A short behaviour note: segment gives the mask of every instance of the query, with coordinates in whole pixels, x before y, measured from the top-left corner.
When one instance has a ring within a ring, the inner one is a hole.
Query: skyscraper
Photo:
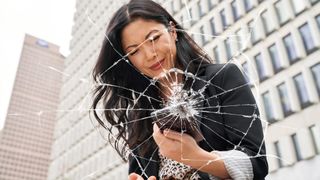
[[[320,165],[320,122],[318,118],[320,110],[320,62],[319,58],[320,36],[320,5],[319,0],[178,0],[163,0],[159,1],[217,63],[226,63],[232,60],[242,67],[247,79],[252,85],[252,89],[258,101],[265,130],[266,144],[270,169],[269,179],[302,179],[298,177],[309,179],[319,179],[320,174],[314,169]],[[90,177],[90,179],[127,179],[127,167],[107,143],[95,130],[89,119],[84,107],[88,108],[90,104],[88,99],[89,87],[82,84],[90,84],[89,75],[100,49],[107,23],[114,11],[127,1],[105,1],[97,0],[87,1],[77,0],[77,10],[74,17],[73,38],[71,42],[71,54],[66,60],[67,72],[71,76],[65,79],[61,98],[60,109],[67,110],[58,116],[58,123],[56,129],[56,137],[52,155],[52,163],[50,168],[49,179],[78,178]]]
[[[46,179],[48,170],[54,129],[56,111],[58,103],[60,89],[62,84],[61,77],[62,79],[63,63],[64,58],[59,52],[59,47],[56,45],[30,35],[26,35],[25,38],[17,72],[4,127],[1,133],[0,146],[0,179],[11,180],[29,179],[32,180],[41,180]]]

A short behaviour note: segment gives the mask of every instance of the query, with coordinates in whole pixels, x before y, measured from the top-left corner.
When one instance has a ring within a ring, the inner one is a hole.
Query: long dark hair
[[[210,63],[210,59],[206,54],[192,39],[166,10],[158,4],[150,0],[132,0],[127,4],[123,5],[112,17],[106,31],[106,35],[97,61],[93,71],[93,77],[97,85],[94,91],[94,97],[92,106],[94,116],[101,126],[111,133],[116,129],[117,135],[110,134],[108,139],[123,159],[126,160],[126,145],[131,149],[139,148],[138,154],[143,156],[147,151],[156,147],[152,137],[152,118],[146,118],[150,116],[150,109],[159,107],[159,92],[156,86],[150,86],[151,81],[135,69],[132,64],[128,61],[122,48],[121,39],[121,32],[128,24],[138,19],[151,20],[162,24],[169,28],[172,22],[176,28],[178,42],[176,43],[177,51],[176,63],[179,67],[192,73],[195,73],[199,66]],[[140,96],[139,101],[132,103],[132,96]],[[106,110],[99,111],[97,107],[101,107]]]

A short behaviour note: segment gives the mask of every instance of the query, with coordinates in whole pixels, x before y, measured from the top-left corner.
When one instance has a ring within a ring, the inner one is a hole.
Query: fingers
[[[141,176],[135,173],[131,173],[128,178],[130,180],[144,180]]]
[[[131,173],[128,178],[130,180],[136,180],[138,177],[139,176],[135,173]]]
[[[173,145],[174,142],[175,144],[175,140],[171,138],[168,138],[165,134],[161,133],[160,129],[159,128],[155,123],[153,127],[154,132],[153,133],[153,137],[156,143],[159,147],[164,146],[168,146]]]
[[[163,142],[164,138],[165,138],[163,134],[161,133],[159,128],[156,123],[153,125],[153,131],[154,131],[153,133],[153,137],[155,141],[158,145],[162,142]]]
[[[147,179],[149,180],[156,180],[156,177],[154,176],[152,176]]]
[[[158,127],[156,123],[155,123],[153,127],[153,132],[154,130],[153,135],[154,139],[159,142],[164,141],[166,138],[162,132],[161,132],[159,127]]]
[[[145,180],[142,178],[143,177],[135,173],[131,173],[128,178],[130,180]],[[149,180],[156,180],[156,177],[154,176],[152,176],[147,179]]]
[[[157,144],[159,146],[161,141],[162,141],[163,138],[159,128],[155,122],[153,125],[153,134],[152,135],[154,140]]]
[[[173,141],[177,141],[181,142],[182,140],[182,136],[186,135],[184,134],[178,133],[178,132],[167,129],[164,130],[162,134],[160,130],[161,129],[157,126],[156,122],[153,126],[153,136],[157,144],[159,145],[159,143],[170,140]]]
[[[182,141],[182,138],[183,134],[179,133],[178,132],[167,129],[165,129],[163,135],[164,133],[164,136],[170,139],[177,141]]]
[[[156,132],[160,132],[160,130],[157,124],[155,122],[153,126],[153,131]]]

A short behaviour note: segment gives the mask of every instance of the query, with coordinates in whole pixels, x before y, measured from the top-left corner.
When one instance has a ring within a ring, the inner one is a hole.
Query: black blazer
[[[200,113],[198,120],[203,135],[206,141],[199,142],[200,147],[207,151],[218,150],[222,151],[235,149],[246,153],[250,158],[253,167],[254,179],[259,180],[264,179],[268,172],[268,166],[264,142],[262,126],[259,117],[259,112],[250,88],[241,72],[235,64],[212,64],[203,66],[198,73],[199,80],[194,81],[192,88],[198,90],[205,86],[205,82],[209,80],[212,84],[205,90],[204,95],[207,101],[203,101],[203,107],[211,107],[205,110],[213,113]],[[146,179],[142,172],[142,166],[145,173],[149,176],[156,176],[158,180],[159,162],[158,151],[150,151],[145,157],[129,157],[129,173],[135,172],[142,175]],[[209,174],[199,171],[200,179],[209,180]],[[221,108],[215,108],[219,104]],[[206,81],[201,81],[202,78]]]

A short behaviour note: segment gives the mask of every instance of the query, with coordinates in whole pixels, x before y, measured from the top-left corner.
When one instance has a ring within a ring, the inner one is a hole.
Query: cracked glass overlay
[[[163,105],[161,109],[143,109],[135,108],[135,104],[142,96],[156,101],[160,101],[144,94],[150,86],[155,86],[155,82],[159,82],[157,78],[151,79],[148,87],[142,92],[138,92],[134,90],[112,84],[98,83],[93,85],[92,90],[94,86],[112,86],[118,88],[123,88],[132,92],[132,99],[133,105],[129,107],[124,107],[116,109],[94,109],[98,111],[114,111],[125,110],[129,112],[144,110],[151,112],[151,116],[132,120],[126,123],[131,123],[135,121],[143,121],[147,118],[151,117],[155,118],[160,115],[171,115],[173,120],[180,120],[181,124],[184,123],[181,119],[192,122],[191,118],[200,123],[196,118],[201,112],[210,113],[224,114],[224,112],[220,112],[220,108],[225,107],[218,104],[213,106],[199,107],[198,104],[204,101],[207,101],[212,98],[219,98],[219,96],[246,86],[250,86],[258,96],[255,96],[257,104],[240,104],[228,105],[233,107],[250,106],[257,108],[260,99],[259,96],[259,80],[255,79],[257,73],[252,61],[244,52],[245,48],[250,41],[253,27],[247,27],[248,32],[239,35],[235,34],[228,34],[224,36],[220,35],[203,34],[186,30],[176,29],[176,31],[186,31],[189,35],[200,36],[204,36],[207,38],[214,38],[229,39],[228,43],[234,43],[241,47],[241,49],[234,52],[233,53],[231,58],[227,60],[225,66],[229,63],[233,63],[237,65],[244,74],[250,81],[232,89],[224,90],[220,87],[211,83],[211,80],[217,76],[221,70],[214,76],[210,80],[206,81],[197,77],[197,73],[193,74],[189,72],[174,68],[167,71],[161,74],[161,78],[165,78],[171,81],[172,85],[171,89],[172,95],[168,96],[168,102],[161,104]],[[46,113],[59,112],[73,113],[84,112],[91,113],[92,109],[85,107],[85,101],[91,98],[92,94],[91,90],[76,107],[68,110],[64,109],[50,110],[52,111],[42,110],[32,113],[40,118],[38,118],[39,129],[41,129],[41,116]],[[197,91],[193,91],[192,89],[186,90],[182,88],[185,82],[181,82],[177,81],[179,76],[184,76],[186,80],[190,79],[203,81],[206,85]],[[245,118],[251,118],[252,122],[258,119],[262,124],[264,133],[264,137],[266,137],[269,123],[263,118],[254,113],[250,116],[246,115],[232,114],[227,115],[238,116],[242,116]],[[111,135],[115,140],[117,132],[113,130],[108,132],[98,124],[95,120],[91,119],[91,122],[100,134],[103,139],[107,140],[107,136]],[[206,88],[212,86],[221,89],[225,92],[217,94],[205,99],[203,94]],[[136,68],[130,64],[128,57],[129,54],[122,54],[116,49],[114,49],[122,58],[115,61],[115,62],[110,68],[105,70],[106,72],[120,62],[123,61],[129,64],[134,68]],[[184,24],[196,19],[192,19],[189,10],[189,4],[184,0],[187,17],[184,17],[185,21],[179,23],[184,28]],[[249,65],[250,74],[244,71],[239,61],[239,58],[244,58]],[[127,154],[131,154],[137,161],[141,169],[142,173],[146,176],[144,169],[136,158],[139,156],[133,153],[134,150],[127,149]],[[95,22],[86,11],[87,20],[96,28],[100,30],[100,25]],[[49,66],[47,68],[68,77],[73,76]],[[85,78],[79,78],[79,81],[83,83],[78,86],[88,85],[89,81]],[[92,177],[92,176],[102,170],[96,170],[81,179],[86,179]],[[232,127],[236,131],[242,133],[244,139],[250,127],[250,125],[246,132],[241,131]],[[262,11],[261,9],[254,20],[254,26],[262,12]],[[8,114],[8,116],[23,116],[25,114],[15,113],[13,114]],[[141,45],[148,42],[154,43],[153,39],[150,38],[140,44]],[[205,110],[211,108],[218,109],[217,111],[211,112]],[[280,158],[280,157],[270,154],[265,155],[274,158]],[[234,144],[234,148],[238,148],[238,144]],[[163,33],[169,30],[167,29],[163,29]],[[256,157],[261,156],[258,151]],[[146,79],[150,79],[148,77],[142,74]],[[210,120],[214,122],[219,123],[213,119]],[[153,137],[151,135],[146,141]],[[282,162],[287,160],[281,158]],[[109,124],[105,124],[111,128],[112,128]],[[207,163],[213,162],[211,159]],[[106,34],[105,38],[109,40]],[[232,157],[235,158],[243,158],[241,157]],[[196,159],[192,159],[193,161],[197,161]],[[291,128],[289,127],[281,127],[284,128]],[[241,144],[242,140],[238,143]],[[262,147],[262,141],[260,147]],[[109,41],[111,45],[113,44]]]
[[[99,111],[115,111],[119,110],[134,111],[144,110],[151,111],[151,116],[132,120],[128,124],[137,121],[142,121],[148,118],[156,118],[160,115],[164,115],[163,119],[170,115],[170,120],[175,121],[180,120],[181,126],[183,126],[184,121],[189,119],[189,117],[197,117],[200,112],[210,113],[225,114],[224,112],[220,112],[220,108],[225,107],[218,104],[214,106],[198,107],[198,104],[213,98],[218,98],[222,95],[229,92],[234,91],[245,86],[254,86],[253,89],[257,90],[258,84],[259,81],[253,79],[251,74],[243,70],[241,64],[239,64],[238,59],[241,56],[249,62],[250,73],[257,73],[254,66],[250,63],[250,59],[247,55],[243,53],[245,47],[250,41],[252,32],[254,27],[247,27],[248,32],[240,34],[242,42],[238,41],[239,35],[232,34],[224,36],[208,34],[203,34],[186,30],[176,29],[176,31],[186,31],[189,35],[204,36],[207,38],[227,38],[229,43],[235,43],[243,48],[234,53],[230,59],[228,59],[224,67],[229,63],[233,63],[237,65],[244,74],[244,76],[250,81],[246,83],[231,89],[226,90],[222,93],[214,95],[205,99],[203,94],[206,88],[213,86],[216,88],[222,89],[222,88],[209,82],[216,77],[221,70],[214,76],[210,80],[206,81],[197,77],[197,74],[193,74],[189,72],[174,68],[162,73],[161,77],[171,81],[171,93],[173,94],[168,96],[168,101],[164,103],[161,109],[144,109],[134,108],[135,104],[142,96],[155,100],[155,99],[144,94],[150,86],[154,86],[158,79],[156,78],[150,79],[150,84],[143,92],[138,92],[132,89],[128,89],[124,87],[116,86],[118,85],[100,83],[95,85],[104,86],[112,86],[118,88],[125,88],[133,93],[131,101],[134,102],[133,107],[124,107],[120,109],[99,109]],[[188,92],[182,88],[188,79],[195,79],[203,81],[206,85],[198,91],[194,91],[190,88]],[[263,125],[264,135],[267,133],[268,122],[260,117],[258,114],[246,115],[232,114],[228,113],[228,115],[237,116],[241,116],[245,118],[251,118],[252,122],[260,119]],[[115,61],[115,62],[107,71],[118,64],[121,60],[131,65],[132,68],[137,69],[130,63],[128,58],[129,54],[122,54],[116,49],[114,49],[122,58]],[[141,169],[143,175],[147,176],[145,173],[145,168],[142,167],[137,157],[140,157],[132,152],[136,149],[130,150],[128,147],[127,150],[137,161]],[[257,104],[239,104],[229,105],[229,107],[251,106],[257,109]],[[183,24],[193,20],[189,11],[187,11],[188,19],[180,24],[183,28]],[[243,134],[243,140],[250,128],[250,125],[246,132],[241,131],[232,127],[228,127]],[[90,17],[87,13],[87,17],[91,24],[97,28],[99,27]],[[183,83],[176,81],[180,75],[184,76],[186,78]],[[141,45],[150,41],[154,43],[152,37],[139,44]],[[111,136],[116,140],[116,132],[110,131]],[[254,20],[253,26],[255,24],[262,11],[261,10]],[[212,108],[219,109],[214,112],[206,110]],[[260,156],[259,153],[263,143],[261,142],[259,151],[255,157]],[[238,144],[234,144],[235,149],[241,144],[242,140]],[[184,9],[189,9],[188,4],[184,1],[186,8]],[[148,141],[152,136],[141,143],[142,144]],[[105,37],[109,42],[112,45],[106,34]],[[207,164],[213,162],[213,160],[209,160]],[[209,119],[214,122],[219,123],[213,119]],[[196,118],[194,118],[197,122],[201,124]],[[194,161],[198,161],[195,159],[188,159]],[[164,32],[169,30],[167,29],[163,29]],[[149,78],[143,74],[142,75],[148,79]],[[152,154],[153,156],[157,149]],[[233,157],[236,158],[243,158],[241,157]],[[155,161],[151,159],[148,161]],[[185,133],[182,130],[181,133]],[[276,158],[280,158],[273,155]]]

